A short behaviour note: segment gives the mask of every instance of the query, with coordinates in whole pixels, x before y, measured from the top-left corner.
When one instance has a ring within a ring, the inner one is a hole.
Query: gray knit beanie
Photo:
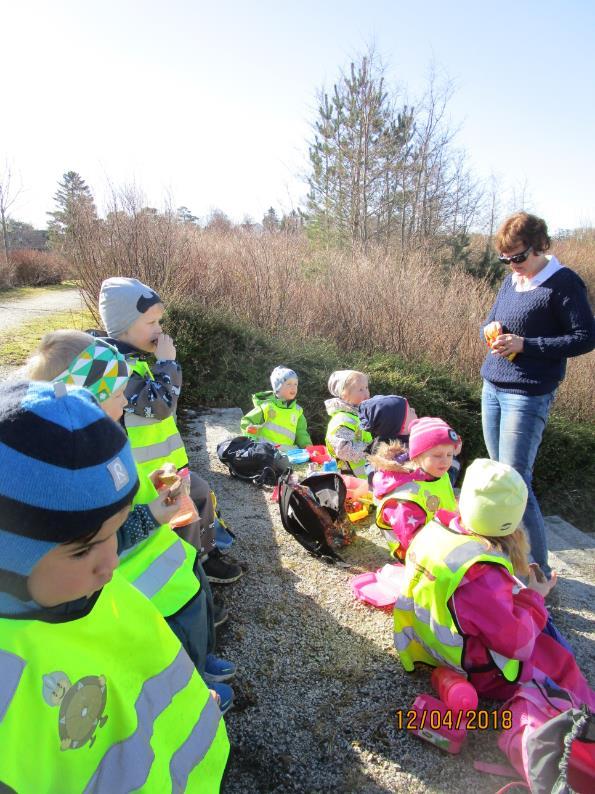
[[[108,336],[116,339],[123,333],[152,306],[163,302],[158,294],[149,287],[136,279],[121,277],[112,277],[103,281],[100,292],[99,301],[99,311],[101,319]]]
[[[270,378],[272,388],[275,395],[278,396],[280,390],[285,382],[291,378],[298,380],[298,376],[295,371],[283,366],[277,366],[272,372]]]

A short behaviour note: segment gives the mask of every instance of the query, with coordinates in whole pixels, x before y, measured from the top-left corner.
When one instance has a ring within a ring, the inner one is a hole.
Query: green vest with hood
[[[433,520],[419,531],[407,549],[405,579],[394,607],[394,643],[405,670],[412,671],[416,662],[422,662],[434,666],[446,666],[466,675],[463,665],[464,639],[449,609],[448,602],[471,566],[482,561],[503,566],[512,574],[512,563],[501,553],[489,548],[477,537],[460,533]],[[521,667],[519,660],[508,659],[488,648],[493,661],[507,681],[514,682],[519,678]]]
[[[115,572],[88,614],[61,622],[0,618],[0,781],[20,794],[113,794],[136,791],[148,794],[187,792],[210,794],[218,793],[230,746],[220,711],[176,637],[152,605]]]
[[[264,422],[258,426],[258,433],[254,436],[247,433],[245,428],[251,423],[245,416],[241,424],[245,435],[254,438],[260,438],[282,446],[294,446],[296,439],[296,430],[298,422],[303,413],[302,407],[294,400],[289,404],[275,396],[271,390],[254,394],[252,398],[254,406],[262,412]]]

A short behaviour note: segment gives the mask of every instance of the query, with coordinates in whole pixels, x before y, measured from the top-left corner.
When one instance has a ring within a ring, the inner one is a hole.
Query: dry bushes
[[[494,290],[485,282],[457,268],[443,269],[431,254],[418,250],[402,257],[369,248],[366,254],[313,247],[303,235],[277,232],[260,234],[240,228],[224,231],[180,222],[175,216],[138,208],[134,204],[109,214],[105,220],[79,229],[74,258],[89,308],[95,310],[101,279],[116,275],[134,276],[156,288],[167,302],[184,301],[229,316],[274,335],[280,331],[302,341],[317,337],[334,341],[342,350],[397,353],[407,360],[426,360],[455,375],[479,384],[479,371],[486,349],[478,330],[493,300]],[[594,357],[584,357],[572,362],[557,405],[571,418],[593,419],[592,392]],[[555,251],[572,266],[577,258],[579,271],[589,260],[558,244]]]
[[[17,249],[9,252],[9,269],[10,275],[9,280],[10,286],[42,286],[60,283],[70,276],[70,265],[63,257],[55,253],[30,249]]]

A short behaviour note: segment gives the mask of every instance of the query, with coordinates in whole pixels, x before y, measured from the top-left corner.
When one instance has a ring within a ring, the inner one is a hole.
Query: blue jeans
[[[528,488],[528,500],[523,519],[523,523],[528,534],[533,560],[538,563],[548,578],[552,575],[548,563],[548,553],[545,527],[542,514],[532,488],[533,467],[547,421],[550,409],[555,396],[555,391],[544,395],[531,396],[508,393],[484,380],[482,396],[482,422],[484,439],[490,458],[507,464],[513,467],[521,474]]]

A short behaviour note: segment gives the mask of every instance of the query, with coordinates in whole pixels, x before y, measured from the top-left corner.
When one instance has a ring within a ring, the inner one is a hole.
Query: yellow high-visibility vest
[[[116,571],[87,616],[61,622],[0,618],[0,781],[20,794],[113,794],[136,791],[150,794],[181,792],[218,793],[229,752],[229,743],[220,711],[181,645],[157,610]]]

